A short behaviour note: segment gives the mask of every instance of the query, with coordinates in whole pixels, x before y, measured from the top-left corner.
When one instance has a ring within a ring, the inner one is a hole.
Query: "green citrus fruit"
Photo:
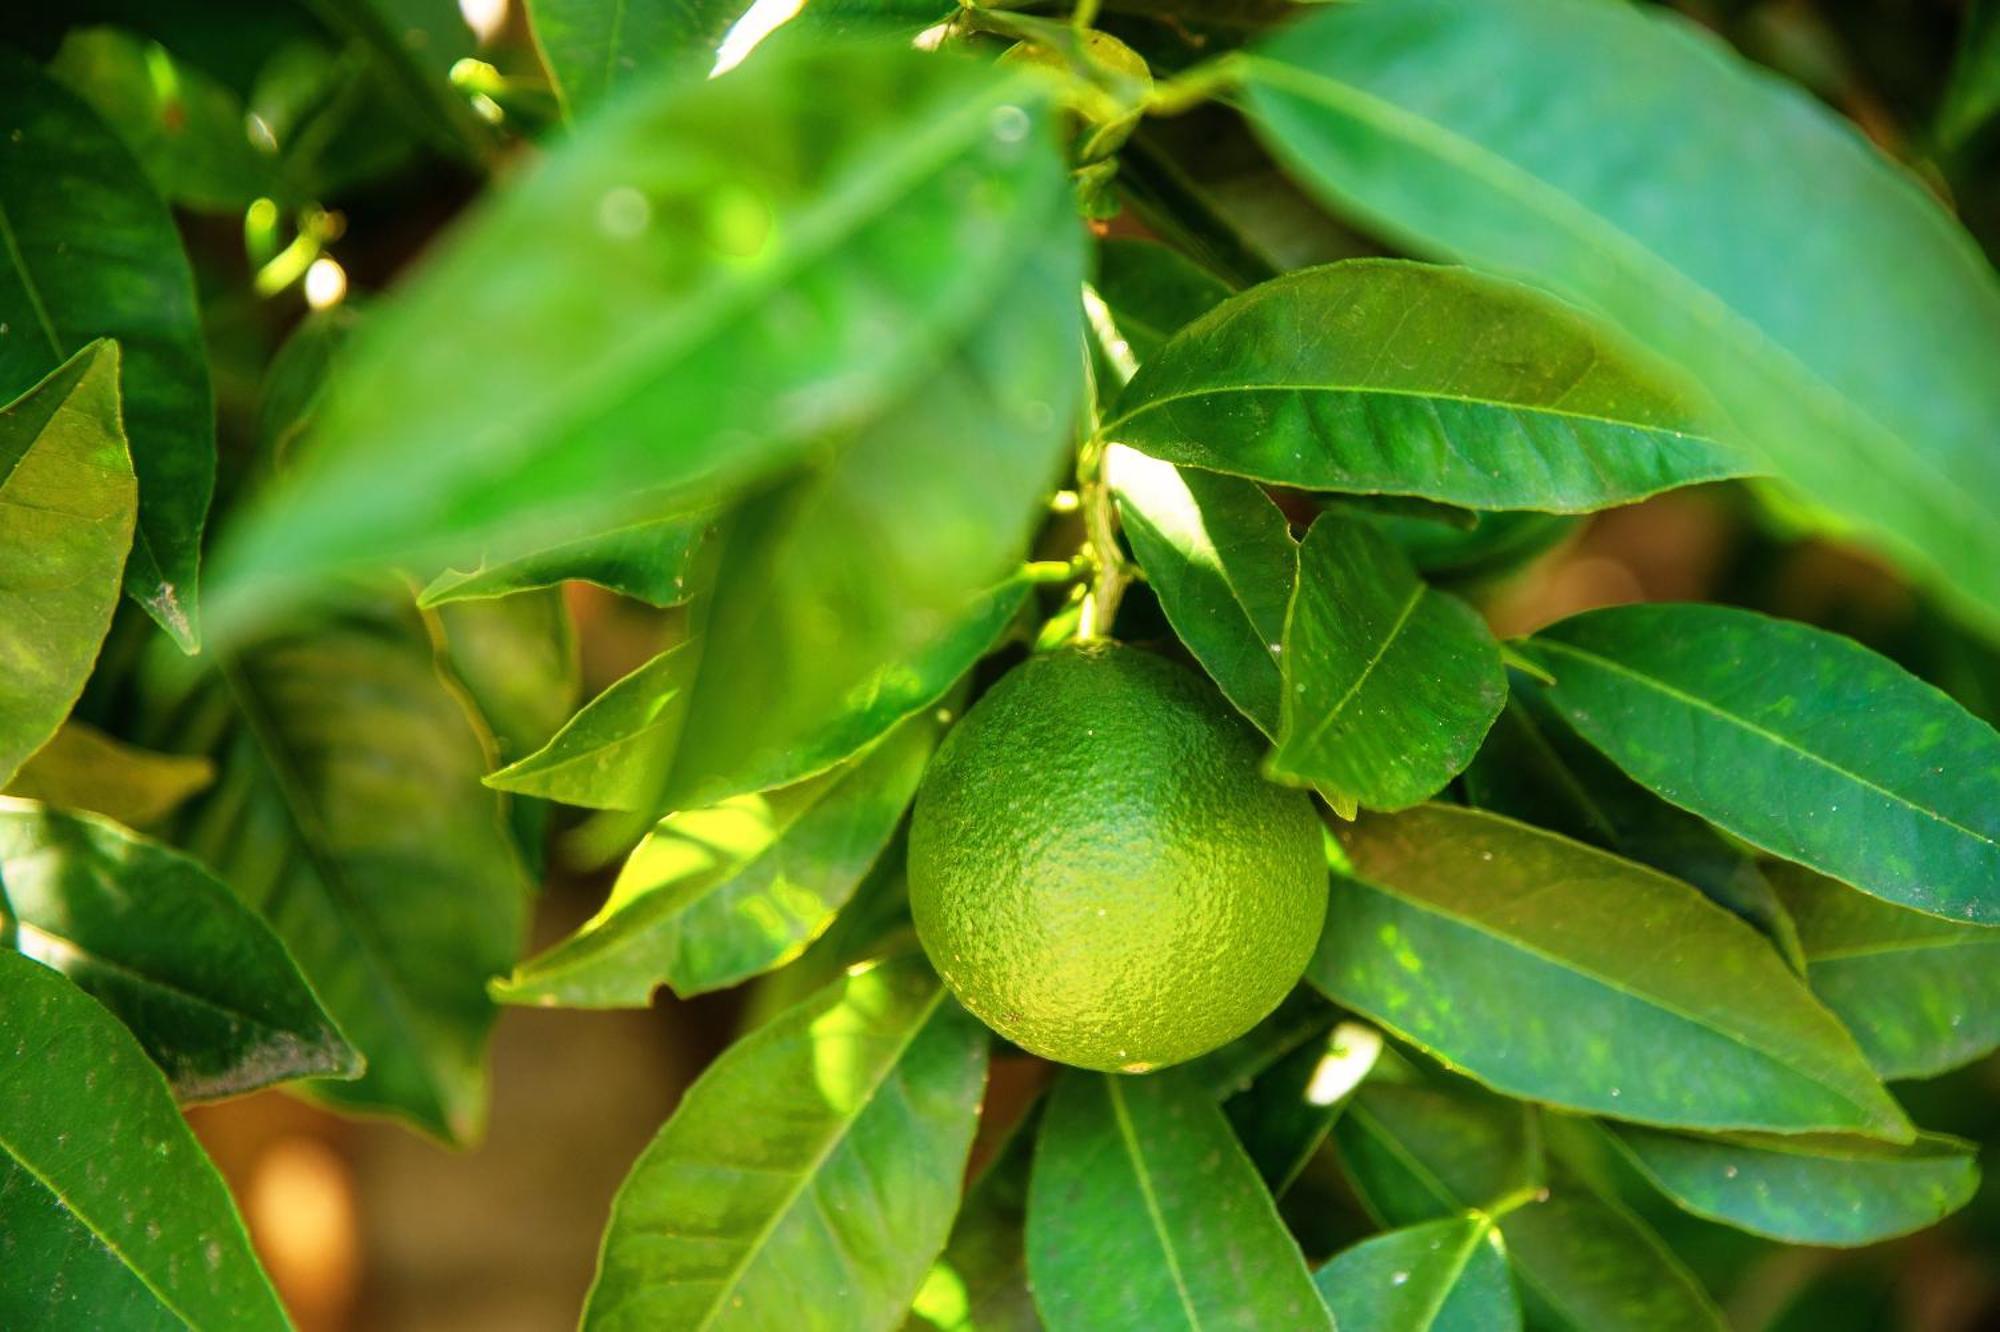
[[[1190,1059],[1239,1036],[1275,1007],[1298,980],[1320,933],[1328,894],[1321,828],[1306,794],[1263,781],[1258,766],[1263,744],[1205,680],[1163,658],[1129,647],[1100,643],[1037,655],[1002,678],[946,737],[920,787],[909,840],[909,890],[916,929],[931,959],[958,998],[991,1027],[1034,1054],[1091,1068],[1137,1071]]]

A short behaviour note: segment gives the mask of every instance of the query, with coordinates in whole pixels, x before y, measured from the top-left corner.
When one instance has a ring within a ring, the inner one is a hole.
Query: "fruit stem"
[[[1079,642],[1108,637],[1131,572],[1117,540],[1117,522],[1110,489],[1104,477],[1105,442],[1093,435],[1080,449],[1077,468],[1078,488],[1085,525],[1087,553],[1094,567],[1092,583],[1080,617],[1077,634]]]

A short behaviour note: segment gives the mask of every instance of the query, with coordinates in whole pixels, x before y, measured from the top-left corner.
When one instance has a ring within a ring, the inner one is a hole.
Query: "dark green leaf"
[[[1401,809],[1435,794],[1469,763],[1505,700],[1507,683],[1497,644],[1477,613],[1458,600],[1426,586],[1391,542],[1363,522],[1329,512],[1316,520],[1299,547],[1298,576],[1285,625],[1281,725],[1268,770],[1279,778],[1313,785],[1333,799],[1384,809]]]
[[[1099,244],[1097,272],[1092,284],[1111,316],[1113,325],[1131,357],[1142,364],[1177,332],[1230,296],[1230,285],[1176,251],[1152,242],[1113,238]]]
[[[462,600],[502,596],[515,591],[553,586],[567,580],[585,581],[663,608],[681,604],[693,595],[690,578],[701,543],[711,526],[706,516],[641,522],[519,554],[483,562],[471,571],[446,570],[424,589],[418,603],[426,607]]]
[[[439,678],[430,640],[407,611],[382,609],[347,613],[308,633],[285,634],[225,659],[215,680],[186,704],[176,722],[179,744],[216,753],[219,781],[190,811],[180,838],[272,925],[368,1068],[359,1081],[308,1083],[316,1097],[341,1106],[386,1111],[455,1142],[476,1138],[484,1121],[485,1042],[495,1011],[484,984],[514,966],[525,924],[527,884],[505,829],[499,798],[479,785],[486,755],[463,707]]]
[[[662,983],[683,997],[733,985],[794,959],[833,919],[880,855],[915,790],[940,728],[934,718],[920,715],[905,722],[865,755],[796,787],[675,814],[661,822],[626,862],[603,909],[574,935],[522,965],[494,994],[509,1003],[595,1007],[644,1007]]]
[[[1318,1043],[1333,1028],[1339,1012],[1311,986],[1297,986],[1271,1014],[1242,1036],[1184,1065],[1185,1076],[1212,1090],[1218,1102],[1247,1091],[1257,1079],[1291,1053],[1309,1043]]]
[[[1612,1138],[1641,1173],[1679,1205],[1700,1216],[1788,1243],[1859,1246],[1928,1227],[1969,1202],[1980,1181],[1972,1144],[1928,1134],[1903,1147],[1852,1137],[1743,1135],[1703,1138],[1623,1126],[1610,1130]]]
[[[1369,1073],[1382,1049],[1381,1036],[1365,1024],[1343,1021],[1322,1039],[1308,1040],[1261,1073],[1252,1085],[1224,1102],[1224,1110],[1250,1158],[1274,1196],[1283,1196],[1322,1144],[1353,1091]]]
[[[1499,1226],[1531,1326],[1558,1332],[1726,1332],[1721,1312],[1663,1242],[1617,1201],[1597,1195],[1575,1175],[1560,1171],[1544,1183],[1529,1117],[1534,1111],[1465,1089],[1443,1090],[1372,1082],[1364,1086],[1334,1129],[1342,1163],[1373,1215],[1389,1226],[1409,1226],[1530,1193],[1534,1199],[1505,1213]]]
[[[1541,631],[1523,649],[1558,680],[1546,697],[1570,724],[1643,786],[1753,844],[1846,881],[1883,899],[1940,916],[2000,924],[2000,735],[1946,695],[1850,639],[1720,605],[1640,605],[1584,613]]]
[[[1392,817],[1370,816],[1339,832],[1354,875],[1336,875],[1325,933],[1306,977],[1328,994],[1499,1090],[1559,1105],[1673,1128],[1855,1131],[1906,1142],[1913,1131],[1848,1036],[1754,929],[1678,880],[1566,839],[1480,811],[1433,804]]]
[[[1208,1090],[1176,1070],[1135,1077],[1071,1071],[1058,1082],[1043,1117],[1030,1187],[1027,1234],[1030,1279],[1036,1303],[1052,1332],[1110,1327],[1332,1329],[1332,1320],[1313,1287],[1302,1257]]]
[[[997,299],[1063,282],[1075,320],[1072,196],[1046,133],[1043,86],[1029,70],[1002,72],[886,46],[783,46],[728,79],[656,82],[593,121],[480,211],[357,333],[327,396],[293,485],[240,534],[232,563],[246,614],[297,579],[331,568],[425,555],[463,559],[488,544],[519,550],[614,524],[712,504],[795,463],[815,444],[869,421],[926,377],[964,331],[993,324]],[[1072,361],[1057,327],[1012,327],[1019,355]],[[1007,406],[1060,422],[1067,405],[1055,394],[1035,404],[1021,393]]]
[[[1381,0],[1330,7],[1275,37],[1248,65],[1250,111],[1282,156],[1325,196],[1409,245],[1534,283],[1593,312],[1705,387],[1779,474],[1934,579],[1957,604],[2000,622],[2000,520],[1987,498],[2000,492],[2000,454],[1989,443],[2000,414],[2000,282],[1973,244],[1922,186],[1802,90],[1750,68],[1677,13],[1609,0]],[[1801,244],[1801,218],[1813,219],[1810,243]]]
[[[0,53],[0,275],[0,401],[21,395],[100,336],[119,340],[122,424],[139,487],[138,535],[125,568],[125,589],[187,650],[198,640],[196,578],[200,539],[215,476],[215,432],[210,380],[191,272],[171,216],[125,148],[82,102],[20,56]]]
[[[0,786],[8,783],[24,763],[54,735],[81,693],[109,628],[134,528],[136,488],[120,422],[118,345],[94,342],[0,412],[0,661],[6,665],[0,691]],[[0,375],[7,365],[6,341],[0,339]]]
[[[1174,630],[1238,709],[1273,738],[1279,733],[1283,685],[1279,663],[1286,617],[1299,551],[1283,514],[1255,484],[1231,477],[1173,466],[1115,445],[1107,454],[1107,478],[1116,495],[1123,532]]]
[[[275,164],[252,146],[241,101],[234,91],[196,67],[175,59],[162,45],[118,28],[96,27],[71,30],[48,71],[92,107],[127,146],[162,199],[193,209],[216,212],[238,211],[260,196],[277,192]]]
[[[2000,6],[1989,0],[1973,0],[1965,15],[1958,53],[1937,117],[1937,135],[1948,147],[1965,143],[2000,111]]]
[[[476,56],[479,44],[455,0],[302,0],[328,27],[368,53],[377,77],[364,87],[442,154],[475,161],[490,157],[494,148],[494,129],[475,113],[471,101],[452,84],[451,72],[458,61]]]
[[[664,1328],[803,1330],[889,1327],[905,1312],[949,1232],[985,1080],[987,1033],[953,1001],[920,957],[907,956],[853,971],[828,989],[742,1039],[710,1066],[639,1160],[617,1196],[583,1323],[592,1332]]]
[[[1013,1129],[1004,1146],[969,1188],[945,1249],[920,1289],[903,1332],[1041,1332],[1042,1324],[1029,1289],[1024,1235],[1035,1134],[1033,1111]]]
[[[1142,365],[1104,429],[1105,436],[1166,460],[1307,489],[1414,495],[1475,508],[1585,511],[1622,503],[1681,485],[1745,474],[1742,456],[1709,438],[1699,412],[1579,314],[1526,287],[1460,270],[1391,260],[1357,260],[1285,275],[1242,293],[1185,328]]]
[[[445,663],[466,692],[493,739],[498,762],[509,761],[540,748],[558,731],[576,706],[580,671],[574,631],[562,596],[556,589],[537,589],[521,593],[442,605],[434,612],[443,636]]]
[[[1796,928],[1756,860],[1702,821],[1644,791],[1580,738],[1549,705],[1543,686],[1517,671],[1510,680],[1510,702],[1464,777],[1465,791],[1473,804],[1608,850],[1687,881],[1768,935],[1797,970],[1805,968]]]
[[[359,1058],[340,1036],[271,929],[194,861],[96,816],[67,814],[28,801],[0,798],[0,940],[65,974],[129,1027],[184,1100],[232,1095],[281,1081],[316,1075],[351,1077],[362,1071]]]
[[[1810,984],[1816,994],[1849,1027],[1877,1072],[1885,1078],[1930,1078],[2000,1049],[2000,929],[1963,925],[1886,904],[1798,866],[1772,864],[1768,872],[1797,921]]]
[[[65,809],[95,812],[131,827],[144,827],[164,818],[186,800],[210,785],[215,772],[207,758],[165,754],[130,746],[72,717],[25,763],[0,793],[35,800]]]
[[[1520,1313],[1508,1268],[1490,1217],[1475,1212],[1394,1230],[1365,1241],[1336,1256],[1315,1274],[1315,1282],[1334,1314],[1341,1332],[1518,1332]]]
[[[0,1281],[0,1325],[23,1328],[176,1329],[190,1327],[285,1329],[291,1326],[257,1262],[227,1189],[178,1112],[167,1085],[133,1037],[106,1011],[54,971],[0,948],[0,1048],[11,1051],[0,1071],[0,1232],[5,1234],[7,1279]]]

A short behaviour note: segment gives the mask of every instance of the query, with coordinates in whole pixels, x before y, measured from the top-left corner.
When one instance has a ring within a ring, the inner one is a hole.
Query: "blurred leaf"
[[[1207,1089],[1174,1069],[1138,1078],[1068,1070],[1058,1082],[1043,1115],[1028,1201],[1027,1239],[1030,1280],[1036,1304],[1052,1332],[1113,1327],[1178,1328],[1242,1327],[1332,1330],[1332,1320],[1311,1283],[1301,1254]]]
[[[1807,965],[1807,979],[1817,996],[1849,1027],[1877,1072],[1885,1078],[1930,1078],[2000,1049],[2000,929],[1963,925],[1884,903],[1796,865],[1771,865],[1768,872],[1797,921]]]
[[[361,1060],[340,1036],[271,929],[197,863],[96,816],[64,813],[28,801],[0,798],[0,940],[68,976],[132,1030],[184,1100],[235,1095],[280,1081],[315,1075],[350,1077],[361,1072]]]
[[[1843,1030],[1752,928],[1680,881],[1546,832],[1482,812],[1433,804],[1394,816],[1371,816],[1337,831],[1354,873],[1335,876],[1326,929],[1306,977],[1332,997],[1502,1092],[1643,1123],[1702,1129],[1847,1130],[1907,1142],[1913,1130]]]
[[[1520,511],[1478,513],[1470,527],[1412,514],[1374,513],[1368,520],[1398,545],[1426,578],[1452,583],[1481,583],[1514,574],[1579,530],[1587,520],[1581,516]]]
[[[1274,738],[1279,730],[1283,685],[1278,659],[1299,556],[1284,515],[1255,484],[1219,474],[1175,467],[1115,445],[1107,456],[1107,477],[1117,499],[1122,528],[1173,629],[1238,710]]]
[[[685,1096],[618,1192],[583,1322],[592,1332],[673,1327],[804,1330],[890,1327],[901,1317],[949,1233],[985,1081],[987,1033],[951,999],[920,956],[906,956],[856,971],[726,1050]]]
[[[1036,1121],[1032,1111],[1011,1133],[1002,1149],[977,1177],[968,1190],[945,1250],[934,1265],[915,1301],[911,1317],[902,1325],[905,1332],[1041,1332],[1042,1326],[1028,1284],[1025,1232]]]
[[[1426,586],[1390,541],[1364,523],[1336,514],[1322,514],[1299,545],[1297,581],[1285,624],[1281,726],[1267,770],[1280,779],[1310,784],[1332,798],[1383,810],[1405,808],[1435,794],[1469,763],[1505,701],[1507,682],[1497,645],[1478,614],[1462,602]]]
[[[1707,437],[1700,412],[1583,317],[1527,287],[1457,269],[1392,260],[1356,260],[1285,275],[1234,297],[1179,332],[1140,368],[1103,430],[1104,436],[1165,460],[1307,489],[1415,495],[1476,508],[1586,511],[1635,500],[1677,486],[1741,475],[1750,470],[1738,454]]]
[[[1548,702],[1544,686],[1517,671],[1510,678],[1510,702],[1463,778],[1470,803],[1599,847],[1684,880],[1770,937],[1796,971],[1806,967],[1795,925],[1755,860],[1703,821],[1647,793],[1575,733]]]
[[[1597,1195],[1577,1176],[1560,1171],[1546,1181],[1546,1193],[1506,1213],[1498,1223],[1530,1326],[1558,1332],[1725,1332],[1726,1325],[1712,1301],[1659,1237],[1615,1200]],[[1409,1226],[1517,1197],[1544,1184],[1530,1125],[1531,1109],[1464,1089],[1444,1090],[1373,1082],[1365,1085],[1334,1128],[1342,1165],[1372,1214],[1389,1227]]]
[[[125,568],[125,588],[184,649],[192,651],[198,639],[196,575],[200,542],[214,480],[216,444],[209,372],[191,272],[170,212],[151,189],[129,152],[81,101],[20,56],[0,51],[0,215],[5,217],[6,243],[0,247],[0,326],[12,331],[0,336],[0,401],[16,397],[84,353],[93,338],[116,338],[122,426],[139,486],[138,532]]]
[[[364,46],[379,73],[374,92],[438,151],[452,157],[476,162],[492,157],[496,141],[493,128],[476,114],[469,98],[452,85],[451,71],[459,60],[476,56],[479,45],[456,0],[301,0],[330,29]]]
[[[1279,34],[1247,63],[1249,110],[1281,157],[1326,197],[1403,244],[1537,284],[1595,314],[1705,388],[1778,473],[1916,569],[1991,628],[2000,624],[2000,518],[1987,498],[2000,492],[2000,454],[1989,441],[2000,412],[2000,283],[1975,246],[1920,185],[1802,90],[1753,69],[1677,13],[1601,0],[1402,0],[1332,6]]]
[[[699,646],[682,642],[634,671],[586,705],[542,750],[487,778],[490,786],[588,807],[653,812],[663,804],[687,706],[690,681],[701,667]],[[957,679],[993,648],[1022,606],[1028,586],[1011,578],[983,595],[954,626],[912,659],[881,668],[852,689],[788,750],[761,755],[710,801],[791,784],[817,774],[848,757],[903,718],[935,704]]]
[[[0,1322],[10,1327],[287,1329],[291,1325],[257,1262],[228,1190],[185,1124],[164,1081],[133,1037],[111,1015],[54,971],[0,948],[0,1047],[13,1050],[10,1073],[0,1091],[0,1231],[6,1235],[8,1280],[0,1281]]]
[[[556,589],[538,589],[516,594],[445,604],[434,611],[443,635],[445,661],[494,739],[498,761],[505,762],[540,748],[565,723],[576,705],[581,675],[574,632],[562,595]]]
[[[1323,1039],[1306,1041],[1259,1075],[1251,1086],[1224,1101],[1224,1109],[1243,1147],[1274,1196],[1283,1196],[1324,1141],[1351,1094],[1371,1070],[1383,1047],[1380,1035],[1363,1023],[1341,1022]]]
[[[387,1111],[452,1142],[476,1139],[484,1120],[486,1038],[495,1012],[484,984],[514,965],[525,925],[526,883],[505,831],[499,799],[479,785],[486,758],[466,711],[438,676],[431,643],[407,611],[379,606],[326,617],[314,630],[275,636],[221,662],[217,677],[170,719],[180,745],[216,754],[219,782],[184,819],[180,839],[268,921],[291,951],[327,1009],[369,1064],[359,1081],[308,1083],[313,1096],[342,1108]]]
[[[0,793],[35,800],[61,808],[99,813],[130,827],[142,827],[162,820],[187,799],[209,786],[214,776],[213,765],[204,757],[165,754],[130,746],[72,717],[25,763]]]
[[[610,525],[715,504],[787,467],[840,431],[860,426],[939,369],[939,357],[964,331],[996,324],[996,301],[1068,276],[1056,259],[1078,249],[1068,186],[1047,137],[1036,78],[892,48],[844,45],[776,49],[727,80],[657,82],[582,129],[476,212],[355,335],[290,486],[238,534],[230,569],[247,615],[290,583],[342,567],[421,557],[464,558],[491,543],[518,550]],[[1016,342],[1061,344],[1055,328],[1013,327]],[[1018,349],[1021,356],[1070,357],[1051,344]],[[1065,404],[1044,399],[1038,410],[1059,421]],[[1010,417],[1031,404],[1010,398]]]
[[[1340,1332],[1519,1332],[1520,1313],[1508,1268],[1489,1217],[1475,1212],[1393,1230],[1360,1243],[1333,1258],[1315,1274],[1315,1282],[1333,1312]]]
[[[1720,605],[1634,605],[1587,612],[1540,631],[1521,649],[1558,679],[1546,697],[1573,727],[1643,786],[1763,849],[1822,871],[1891,902],[1942,916],[2000,924],[2000,734],[1941,692],[1848,638]]]
[[[1092,285],[1106,305],[1130,355],[1142,364],[1179,330],[1229,297],[1232,289],[1223,280],[1173,249],[1147,241],[1109,238],[1097,246],[1097,269]]]
[[[1954,147],[1964,144],[2000,111],[2000,7],[1991,0],[1973,0],[1965,12],[1958,54],[1936,116],[1936,131],[1941,143]]]
[[[709,518],[702,516],[640,522],[499,559],[482,561],[473,571],[446,570],[425,587],[418,603],[426,607],[470,599],[491,598],[526,589],[551,587],[569,580],[586,582],[663,608],[685,603],[695,591],[688,584],[702,542],[709,533]]]
[[[0,662],[5,668],[0,690],[0,785],[6,785],[28,759],[56,733],[88,679],[117,605],[119,581],[133,535],[136,490],[120,422],[118,345],[94,341],[0,411]],[[0,343],[0,375],[8,365],[5,341]]]
[[[1700,1216],[1788,1243],[1859,1246],[1928,1227],[1965,1205],[1980,1183],[1973,1144],[1928,1134],[1903,1147],[1850,1137],[1747,1135],[1705,1138],[1620,1126],[1609,1130],[1611,1139],[1639,1171],[1678,1205]]]
[[[256,151],[247,132],[244,108],[237,94],[198,68],[175,59],[162,45],[116,27],[71,29],[48,72],[86,102],[122,140],[162,198],[191,209],[222,213],[240,210],[257,197],[277,193],[274,163]]]
[[[625,864],[602,911],[570,937],[527,962],[493,991],[503,1002],[584,1007],[644,1007],[663,983],[683,997],[733,985],[792,960],[828,925],[883,851],[915,790],[940,728],[933,717],[919,715],[903,723],[864,756],[800,785],[763,796],[745,795],[709,808],[679,812],[661,821]]]

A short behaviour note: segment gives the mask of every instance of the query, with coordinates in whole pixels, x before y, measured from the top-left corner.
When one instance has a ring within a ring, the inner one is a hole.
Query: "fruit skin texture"
[[[1317,943],[1327,906],[1327,870],[1319,822],[1305,793],[1270,784],[1258,772],[1263,743],[1206,681],[1166,659],[1126,646],[1096,643],[1035,656],[1002,678],[949,734],[934,758],[918,794],[909,840],[909,889],[916,929],[932,961],[957,997],[992,1028],[1035,1054],[1084,1067],[1135,1072],[1192,1058],[1239,1036],[1275,1007],[1298,980]]]

